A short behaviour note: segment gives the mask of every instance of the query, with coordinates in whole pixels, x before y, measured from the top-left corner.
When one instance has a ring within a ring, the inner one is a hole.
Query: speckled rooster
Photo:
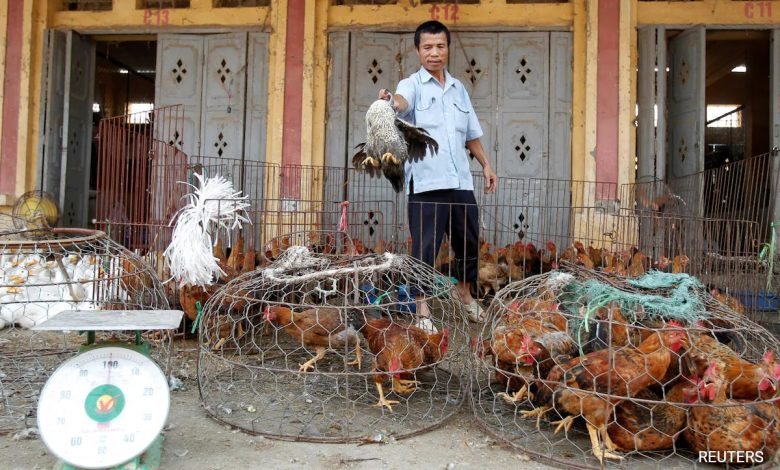
[[[365,170],[373,177],[378,177],[381,173],[390,181],[397,194],[403,190],[404,182],[404,164],[410,157],[414,162],[424,158],[428,149],[433,154],[438,153],[438,144],[428,133],[425,129],[413,125],[397,117],[391,100],[375,100],[366,112],[367,141],[357,145],[358,152],[353,156],[353,164],[356,168]]]

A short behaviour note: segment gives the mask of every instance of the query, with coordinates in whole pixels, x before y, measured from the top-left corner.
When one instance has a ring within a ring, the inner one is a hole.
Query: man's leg
[[[471,292],[471,287],[477,282],[478,274],[479,228],[479,216],[478,207],[472,191],[456,191],[454,201],[458,203],[452,206],[450,233],[450,239],[455,255],[455,263],[458,282],[456,288],[461,301],[467,306],[475,302]],[[477,309],[477,317],[480,309]]]
[[[435,204],[438,192],[432,193],[413,194],[409,196],[408,211],[409,228],[412,239],[412,255],[432,267],[434,266],[436,256],[444,235],[448,221],[447,204]],[[426,301],[417,301],[417,314],[421,317],[428,317],[430,313]]]

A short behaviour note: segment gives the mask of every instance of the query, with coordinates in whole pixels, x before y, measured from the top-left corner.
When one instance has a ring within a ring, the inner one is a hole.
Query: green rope
[[[706,308],[694,289],[700,289],[704,287],[699,280],[686,274],[673,274],[656,271],[650,271],[641,278],[628,280],[628,284],[639,289],[648,290],[664,289],[668,291],[668,295],[627,292],[595,280],[581,282],[575,281],[565,286],[562,306],[573,313],[577,312],[579,305],[585,306],[585,312],[576,328],[578,344],[582,344],[581,337],[582,328],[589,333],[589,321],[593,313],[615,301],[630,323],[636,321],[635,313],[640,306],[649,319],[659,319],[676,320],[686,324],[694,324],[707,316]]]
[[[197,312],[197,314],[192,326],[191,331],[192,335],[196,332],[201,319],[202,313],[202,309],[200,301],[196,301],[195,304]]]
[[[770,223],[771,234],[770,241],[771,242],[763,244],[759,256],[760,260],[767,263],[767,284],[766,288],[768,292],[772,290],[774,263],[776,253],[777,235],[776,228],[780,221],[774,221]]]

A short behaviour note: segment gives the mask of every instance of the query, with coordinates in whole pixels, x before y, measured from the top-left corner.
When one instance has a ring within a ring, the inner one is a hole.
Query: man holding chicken
[[[480,140],[483,133],[465,87],[447,71],[450,37],[450,33],[445,25],[437,21],[426,21],[415,30],[414,44],[421,63],[419,70],[400,82],[393,97],[394,105],[399,117],[426,130],[439,144],[438,153],[417,161],[407,161],[405,168],[406,185],[409,198],[408,213],[413,255],[432,266],[445,233],[449,236],[451,246],[455,254],[454,274],[458,280],[452,297],[462,302],[471,321],[477,322],[484,321],[479,303],[472,297],[471,288],[478,279],[479,217],[467,150],[482,166],[485,179],[485,191],[490,194],[496,190],[497,176],[487,158]],[[383,88],[379,93],[379,99],[389,99],[392,95]],[[424,317],[427,313],[427,305],[421,303],[419,314]]]

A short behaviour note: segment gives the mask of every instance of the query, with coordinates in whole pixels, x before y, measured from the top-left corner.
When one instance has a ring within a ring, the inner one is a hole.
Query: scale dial
[[[143,453],[159,435],[167,419],[169,408],[169,390],[166,378],[161,370],[150,358],[129,348],[110,346],[92,349],[67,360],[57,368],[43,387],[38,404],[38,426],[44,443],[52,453],[70,465],[90,469],[112,467],[126,462]]]

